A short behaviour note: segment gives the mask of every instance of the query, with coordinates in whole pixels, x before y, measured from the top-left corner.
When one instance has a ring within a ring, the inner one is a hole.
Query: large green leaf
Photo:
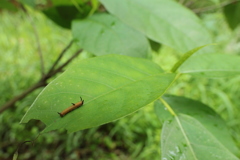
[[[156,113],[162,122],[164,122],[161,139],[161,143],[162,157],[169,159],[177,159],[186,160],[190,159],[195,160],[195,159],[200,160],[211,159],[218,160],[229,159],[233,160],[238,159],[235,155],[238,151],[238,150],[232,139],[227,127],[225,123],[220,116],[215,113],[212,109],[205,105],[197,101],[189,99],[183,97],[169,96],[164,96],[163,98],[169,105],[174,111],[178,115],[175,117],[171,116],[160,101],[155,102],[155,107]]]
[[[112,54],[116,54],[127,55],[137,57],[147,57],[148,52],[150,47],[148,41],[145,36],[144,36],[139,32],[131,28],[124,24],[116,18],[108,14],[97,14],[82,20],[78,20],[73,22],[72,27],[73,36],[77,41],[80,47],[82,47],[86,50],[95,54],[96,55]]]
[[[240,74],[240,57],[238,56],[229,55],[223,54],[198,54],[200,55],[195,55],[191,57],[180,66],[178,71],[181,73],[186,73],[199,76],[208,77],[224,77],[238,75]]]
[[[21,122],[25,123],[32,119],[38,119],[45,123],[47,126],[44,132],[60,128],[64,128],[71,132],[89,128],[110,122],[132,113],[153,101],[163,94],[175,77],[175,74],[165,74],[160,67],[154,63],[148,60],[118,55],[106,55],[77,62],[66,70],[62,75],[50,83],[40,94],[24,116]],[[63,117],[62,119],[57,113],[62,111],[73,103],[78,102],[80,95],[84,100],[84,105]]]
[[[109,11],[120,19],[127,24],[131,26],[140,31],[150,38],[157,42],[162,43],[182,52],[186,52],[192,49],[202,45],[208,44],[212,42],[210,34],[208,32],[202,24],[198,17],[192,12],[188,9],[184,7],[176,2],[172,0],[153,0],[149,1],[145,0],[100,0]],[[206,52],[210,49],[207,48],[202,50]]]

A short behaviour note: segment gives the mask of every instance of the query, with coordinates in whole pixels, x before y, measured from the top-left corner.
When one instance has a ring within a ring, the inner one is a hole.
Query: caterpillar
[[[74,110],[78,108],[83,105],[84,101],[85,100],[82,100],[81,96],[80,98],[80,102],[75,103],[77,104],[71,103],[73,104],[69,107],[63,110],[61,113],[57,112],[61,117],[65,116],[65,115]]]

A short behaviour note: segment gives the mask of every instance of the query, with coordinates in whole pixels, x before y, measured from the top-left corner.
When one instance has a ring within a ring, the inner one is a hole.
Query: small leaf
[[[171,159],[171,157],[176,159],[212,159],[216,160],[221,159],[238,159],[233,154],[237,154],[238,150],[231,137],[231,135],[225,123],[220,116],[215,113],[211,108],[197,101],[189,99],[183,97],[171,96],[164,96],[163,98],[179,116],[175,117],[171,116],[167,110],[165,110],[163,104],[159,101],[155,101],[155,107],[156,113],[161,120],[164,123],[161,140],[162,146],[162,154],[163,158]]]
[[[78,45],[86,50],[95,54],[96,55],[113,54],[118,54],[131,56],[136,57],[147,57],[148,52],[150,48],[149,44],[146,38],[139,32],[127,26],[120,21],[116,18],[108,14],[97,14],[82,20],[78,20],[73,22],[72,26],[72,30],[73,36],[77,41]]]
[[[157,42],[162,43],[171,47],[183,53],[188,51],[199,46],[211,43],[212,41],[211,35],[208,32],[200,20],[193,12],[172,0],[151,0],[150,2],[146,0],[120,0],[116,1],[110,0],[100,0],[110,13],[111,13],[130,26],[140,31],[148,37],[153,40]],[[209,51],[209,49],[203,49],[204,52]]]
[[[240,1],[236,1],[236,2],[230,4],[224,7],[223,10],[225,12],[223,12],[225,16],[230,28],[234,30],[240,23],[239,16],[240,18]]]
[[[200,55],[195,55],[191,57],[184,63],[179,67],[179,72],[182,73],[186,73],[203,77],[214,77],[212,78],[219,77],[225,77],[239,75],[240,73],[240,58],[239,56],[235,56],[223,54],[198,54]]]
[[[171,70],[171,72],[175,72],[184,62],[196,52],[206,46],[211,45],[209,44],[205,45],[204,45],[193,49],[187,52],[183,55],[179,61],[177,61],[177,62]]]
[[[40,94],[24,116],[21,122],[25,123],[32,119],[39,119],[47,125],[45,132],[61,128],[65,128],[70,132],[72,132],[100,125],[113,121],[132,113],[155,100],[163,94],[175,77],[175,74],[165,74],[159,66],[152,62],[144,59],[130,57],[118,55],[107,55],[80,61],[71,66],[59,77],[50,83]],[[61,118],[57,113],[62,111],[73,103],[80,101],[80,95],[84,101],[84,105]]]

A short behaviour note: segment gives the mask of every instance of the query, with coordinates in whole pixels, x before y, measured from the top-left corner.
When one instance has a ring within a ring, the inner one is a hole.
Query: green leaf
[[[225,77],[239,75],[240,73],[240,57],[238,56],[229,55],[223,54],[198,54],[200,55],[195,55],[191,57],[184,63],[179,67],[179,72],[182,73],[186,73],[198,76],[207,77]]]
[[[116,54],[127,55],[135,57],[146,57],[150,47],[148,42],[146,38],[139,32],[127,26],[120,21],[116,18],[108,14],[98,14],[87,18],[83,20],[78,20],[73,22],[72,27],[73,36],[77,41],[78,45],[86,50],[95,54],[96,55],[112,54]]]
[[[45,132],[61,128],[65,128],[70,132],[72,132],[101,125],[118,119],[134,112],[155,100],[163,94],[175,77],[175,74],[166,74],[159,66],[152,62],[144,59],[117,55],[107,55],[80,61],[71,66],[59,77],[50,83],[40,94],[24,116],[21,122],[23,123],[27,122],[31,119],[38,119],[45,123],[47,126],[43,132]],[[73,103],[78,102],[80,95],[84,101],[84,105],[61,118],[57,113],[62,111]]]
[[[223,12],[225,16],[230,28],[234,30],[239,24],[240,22],[239,18],[240,16],[240,1],[234,3],[232,3],[224,7],[223,10],[225,12]]]
[[[153,0],[149,1],[143,0],[120,0],[116,1],[110,0],[100,0],[107,9],[110,12],[116,16],[124,22],[129,25],[140,31],[154,41],[162,43],[182,52],[186,52],[192,49],[202,45],[208,44],[212,42],[210,35],[203,25],[199,18],[191,11],[183,6],[174,1],[170,0]],[[209,51],[209,49],[203,49],[204,52]]]
[[[155,107],[156,113],[163,123],[164,122],[161,139],[162,139],[161,144],[162,156],[164,160],[164,158],[171,159],[171,158],[184,160],[185,159],[196,159],[200,160],[211,159],[217,160],[224,159],[232,159],[230,160],[239,159],[233,154],[237,154],[238,150],[231,137],[231,135],[225,123],[219,115],[214,112],[211,108],[197,101],[189,99],[183,97],[171,96],[164,96],[163,98],[171,107],[177,115],[176,117],[171,116],[160,101],[155,102]]]

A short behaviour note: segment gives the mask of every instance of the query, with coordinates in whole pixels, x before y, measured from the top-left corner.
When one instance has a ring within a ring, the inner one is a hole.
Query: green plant
[[[42,91],[24,116],[21,122],[25,123],[32,119],[38,119],[45,123],[46,127],[42,132],[43,134],[52,130],[64,128],[69,132],[73,132],[101,125],[118,119],[134,112],[150,103],[155,101],[154,106],[157,115],[163,124],[161,136],[161,153],[162,159],[238,159],[239,153],[237,148],[225,123],[218,114],[209,107],[197,101],[182,97],[165,95],[168,89],[183,75],[187,74],[198,77],[216,78],[234,76],[238,75],[240,71],[239,63],[240,59],[237,55],[217,54],[213,47],[204,45],[212,43],[211,36],[203,25],[199,18],[191,11],[174,1],[156,0],[150,2],[142,0],[123,1],[99,0],[110,13],[99,13],[103,7],[95,0],[91,1],[73,1],[76,3],[52,1],[54,6],[42,12],[58,24],[71,29],[74,39],[78,46],[98,57],[82,60],[77,60],[67,68],[65,72],[54,80]],[[185,52],[170,70],[164,70],[159,66],[147,59],[151,56],[149,39],[175,49],[178,53]],[[80,96],[84,98],[84,105],[62,118],[57,113],[67,107],[72,102],[77,102]],[[67,19],[61,14],[67,10],[71,19]],[[106,139],[111,149],[112,144]],[[75,12],[69,12],[74,8]]]

